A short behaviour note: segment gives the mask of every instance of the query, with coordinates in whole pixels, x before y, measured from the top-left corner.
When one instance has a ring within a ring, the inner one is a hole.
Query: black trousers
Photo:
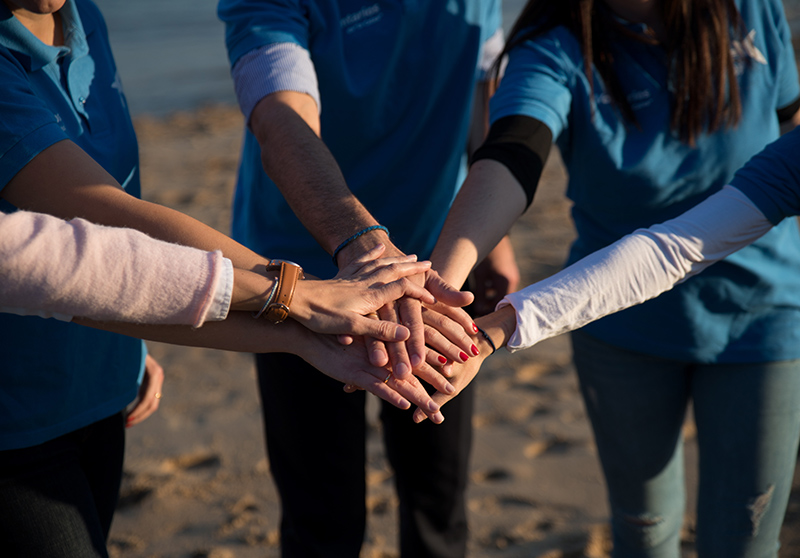
[[[281,543],[283,558],[358,558],[363,541],[366,523],[365,436],[365,392],[345,394],[341,383],[324,375],[296,356],[284,354],[259,354],[256,358],[268,454],[272,472],[281,500]],[[421,425],[413,423],[410,411],[403,411],[383,402],[381,416],[388,459],[394,470],[399,502],[401,556],[405,558],[441,558],[462,557],[466,554],[467,531],[465,498],[472,436],[473,391],[469,388],[444,407],[445,421],[441,426],[425,420]]]
[[[107,558],[106,542],[120,490],[125,438],[124,417],[119,413],[88,426],[39,445],[21,449],[0,451],[0,555],[11,558]]]

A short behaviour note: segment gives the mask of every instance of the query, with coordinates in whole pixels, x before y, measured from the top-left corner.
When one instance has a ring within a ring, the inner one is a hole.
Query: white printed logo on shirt
[[[755,42],[756,31],[752,29],[742,41],[732,41],[731,50],[734,60],[735,70],[737,75],[741,74],[744,68],[744,64],[745,60],[749,59],[755,62],[766,66],[768,63],[762,52],[756,47]]]
[[[343,16],[340,20],[340,27],[347,33],[352,33],[369,26],[373,25],[382,19],[381,7],[377,3],[368,6],[364,6],[357,11]]]

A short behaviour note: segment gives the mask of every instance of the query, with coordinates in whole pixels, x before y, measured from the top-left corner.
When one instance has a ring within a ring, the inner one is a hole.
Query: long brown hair
[[[661,14],[667,37],[663,44],[668,56],[672,93],[671,126],[685,142],[693,145],[698,135],[737,124],[741,116],[741,103],[732,50],[732,40],[744,38],[744,26],[733,0],[661,0]],[[626,121],[637,126],[637,120],[614,69],[612,42],[621,36],[633,37],[646,43],[659,43],[653,36],[635,33],[620,24],[602,0],[529,0],[512,28],[502,54],[506,55],[516,46],[557,26],[564,26],[572,32],[580,44],[584,60],[584,71],[592,88],[592,65],[596,69],[606,85],[611,99]]]

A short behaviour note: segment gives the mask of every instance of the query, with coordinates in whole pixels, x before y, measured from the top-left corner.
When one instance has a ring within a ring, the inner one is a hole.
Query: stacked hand
[[[417,398],[424,392],[419,380],[423,380],[443,394],[450,394],[454,392],[446,378],[452,362],[463,363],[479,352],[471,336],[475,331],[472,319],[460,307],[472,302],[472,295],[452,288],[430,267],[430,262],[416,262],[416,257],[404,255],[392,247],[390,256],[385,255],[387,248],[380,244],[351,260],[333,280],[318,282],[326,284],[327,291],[314,289],[316,293],[329,292],[333,294],[337,287],[345,287],[337,304],[316,294],[317,306],[309,306],[313,314],[298,310],[296,319],[312,330],[343,333],[338,340],[344,345],[358,345],[368,356],[369,366],[382,371],[381,389],[412,390]],[[356,382],[346,382],[345,391],[366,387]],[[362,294],[355,301],[352,296],[352,286],[360,286]],[[440,413],[434,420],[439,423],[443,418]]]

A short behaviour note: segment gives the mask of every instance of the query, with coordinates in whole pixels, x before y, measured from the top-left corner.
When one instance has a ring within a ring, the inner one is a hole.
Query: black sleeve
[[[792,118],[797,112],[800,108],[800,96],[794,102],[787,106],[779,109],[777,111],[778,118],[780,123],[782,124],[792,119]]]
[[[486,140],[473,154],[471,164],[482,159],[492,159],[506,166],[523,188],[527,201],[526,209],[532,202],[541,174],[552,144],[552,132],[544,123],[531,117],[516,115],[501,118],[492,125]]]

